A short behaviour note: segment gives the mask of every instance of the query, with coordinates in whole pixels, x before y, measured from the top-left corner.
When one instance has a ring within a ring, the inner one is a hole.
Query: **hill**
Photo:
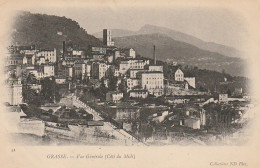
[[[112,37],[120,37],[136,35],[153,34],[162,34],[172,38],[175,40],[191,44],[201,49],[206,50],[213,52],[217,52],[225,56],[234,57],[241,57],[242,53],[242,52],[237,50],[237,49],[223,45],[211,42],[206,42],[200,39],[190,35],[167,28],[163,27],[155,26],[146,24],[137,31],[124,30],[116,29],[112,29]],[[93,35],[98,38],[102,38],[102,32],[99,32],[94,34]]]
[[[165,35],[159,34],[147,34],[145,35],[138,35],[114,38],[115,44],[116,46],[124,48],[134,48],[137,52],[139,54],[144,57],[151,58],[153,57],[153,45],[156,45],[156,53],[158,60],[165,61],[171,59],[178,62],[182,64],[196,66],[202,69],[215,70],[220,72],[223,70],[228,73],[232,75],[239,76],[244,76],[243,68],[244,64],[240,58],[236,58],[224,56],[218,53],[203,50],[197,47],[187,43],[183,42],[177,41]]]
[[[30,45],[35,44],[37,48],[62,48],[62,41],[66,40],[68,44],[69,43],[74,46],[78,48],[85,49],[90,45],[101,46],[102,42],[94,36],[88,34],[77,22],[72,20],[65,17],[61,17],[42,14],[34,14],[27,12],[20,12],[16,17],[13,25],[12,40],[12,44],[26,45]]]

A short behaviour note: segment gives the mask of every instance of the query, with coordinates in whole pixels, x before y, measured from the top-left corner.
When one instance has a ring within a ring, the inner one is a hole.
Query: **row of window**
[[[18,61],[16,60],[10,60],[10,65],[17,64],[18,64]]]

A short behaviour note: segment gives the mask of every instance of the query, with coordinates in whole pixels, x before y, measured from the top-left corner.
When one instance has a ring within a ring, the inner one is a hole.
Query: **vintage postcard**
[[[21,1],[0,1],[1,17],[0,33],[1,69],[0,161],[3,168],[27,168],[50,167],[60,168],[97,167],[145,167],[180,168],[184,167],[195,168],[199,167],[224,168],[235,167],[254,168],[259,166],[259,92],[260,35],[259,30],[260,4],[258,0],[202,1],[134,1],[130,2],[106,1]]]

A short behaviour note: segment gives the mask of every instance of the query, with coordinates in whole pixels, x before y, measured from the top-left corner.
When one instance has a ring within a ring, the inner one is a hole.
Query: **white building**
[[[54,65],[50,64],[44,64],[43,67],[43,73],[44,77],[50,77],[54,76],[55,72]]]
[[[134,49],[132,48],[126,48],[128,49],[123,49],[123,51],[126,55],[127,57],[136,58],[136,53]]]
[[[200,124],[203,126],[207,125],[206,124],[206,111],[203,109],[201,109],[200,112]],[[213,98],[213,100],[214,100],[214,99]]]
[[[114,119],[117,120],[121,121],[124,120],[129,121],[138,119],[140,116],[140,109],[136,107],[131,106],[129,107],[118,107],[114,109],[115,111],[115,115]]]
[[[135,79],[129,78],[131,79],[127,79],[127,92],[138,86],[140,86],[140,83],[141,85],[140,79]]]
[[[191,87],[192,86],[194,88],[196,88],[195,79],[195,77],[184,77],[184,81],[185,79]]]
[[[131,69],[130,71],[129,69],[130,78],[137,78],[136,74],[139,72],[146,72],[149,70],[139,69]]]
[[[183,83],[184,79],[184,74],[180,68],[179,68],[175,71],[174,75],[175,77],[175,81],[182,81]]]
[[[162,72],[142,72],[139,74],[137,74],[139,79],[141,79],[141,85],[142,89],[147,89],[150,94],[154,94],[155,96],[159,96],[163,95],[164,83],[164,76]]]
[[[41,50],[36,53],[36,57],[40,58],[38,57],[43,56],[44,56],[45,60],[49,60],[47,61],[54,63],[57,61],[57,52],[55,48],[53,49],[55,50]]]
[[[114,91],[111,91],[107,93],[106,96],[106,101],[108,101],[116,103],[120,101],[123,97],[123,93]]]
[[[84,54],[85,53],[81,50],[73,50],[72,53],[73,57],[80,57],[81,58]]]
[[[156,71],[163,72],[163,66],[157,65],[149,65],[149,71]]]
[[[129,56],[133,58],[136,58],[136,53],[134,49],[130,48],[129,51]]]
[[[128,97],[137,98],[147,98],[148,96],[148,91],[146,90],[133,90],[129,91],[130,95],[129,93],[130,96]]]
[[[18,79],[13,78],[9,78],[7,82],[8,86],[7,85],[8,91],[8,99],[9,97],[8,103],[11,105],[18,105],[23,103],[22,90],[22,86],[21,81],[18,77]]]
[[[74,67],[75,71],[75,76],[79,78],[80,76],[82,80],[83,79],[84,79],[86,71],[86,67],[85,63],[75,63]]]
[[[42,79],[44,76],[44,74],[42,70],[40,69],[28,69],[27,72],[33,74],[36,78],[38,80]]]
[[[91,64],[86,64],[86,77],[90,77],[91,75],[91,68],[92,68]]]
[[[39,59],[38,64],[40,65],[45,64],[45,57],[44,56],[40,56]]]
[[[105,54],[106,54],[106,48],[104,47],[91,47],[91,49],[92,53]]]
[[[7,61],[7,66],[12,65],[22,65],[23,63],[23,58],[25,58],[21,55],[16,55],[18,54],[14,55],[10,55],[10,57],[8,57],[6,63]]]
[[[38,51],[35,49],[23,49],[25,50],[20,50],[21,55],[22,54],[29,55],[33,55]]]
[[[119,70],[121,74],[125,74],[129,69],[144,69],[145,65],[149,65],[149,60],[141,59],[131,59],[127,60],[122,60],[119,65]]]
[[[228,94],[219,94],[219,102],[228,102]]]
[[[65,77],[61,78],[63,77],[57,77],[56,79],[55,77],[55,82],[58,84],[65,84],[66,82],[66,78]]]
[[[27,64],[28,62],[26,61],[28,61],[25,55],[23,58],[23,64]]]
[[[194,129],[200,129],[200,124],[201,126],[200,122],[200,119],[198,118],[189,118],[184,120],[184,125],[187,127]]]

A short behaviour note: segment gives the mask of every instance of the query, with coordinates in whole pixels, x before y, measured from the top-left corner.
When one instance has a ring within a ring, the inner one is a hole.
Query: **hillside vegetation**
[[[77,22],[72,20],[65,17],[61,17],[42,14],[32,14],[28,12],[20,12],[16,17],[13,27],[12,38],[12,44],[25,45],[30,45],[35,44],[37,48],[62,48],[62,41],[66,40],[66,41],[72,45],[77,48],[83,49],[87,49],[89,45],[101,46],[102,42],[98,39],[93,36],[88,34]]]

